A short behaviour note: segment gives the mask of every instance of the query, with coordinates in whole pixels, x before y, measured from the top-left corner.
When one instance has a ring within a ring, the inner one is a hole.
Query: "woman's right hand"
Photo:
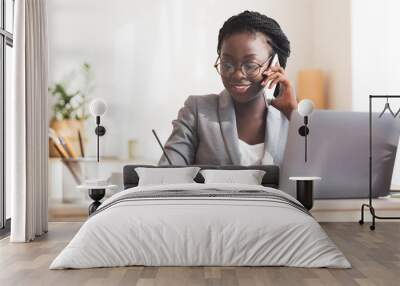
[[[290,121],[290,116],[292,111],[297,108],[297,101],[294,95],[292,85],[287,77],[284,69],[277,64],[274,66],[272,66],[263,73],[267,76],[261,84],[270,90],[274,85],[280,84],[280,92],[278,96],[270,101],[269,104],[281,111]]]

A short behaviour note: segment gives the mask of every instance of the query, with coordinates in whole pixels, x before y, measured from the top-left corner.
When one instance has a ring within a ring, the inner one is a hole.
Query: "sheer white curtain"
[[[10,242],[28,242],[47,231],[48,223],[47,213],[48,155],[47,96],[48,78],[48,55],[47,32],[46,0],[21,0],[15,2],[15,20],[14,24],[15,34],[13,51],[14,55],[13,90],[10,100],[10,109],[7,116],[10,140],[10,145],[6,147],[9,151],[10,183],[12,204],[11,209],[11,233]]]

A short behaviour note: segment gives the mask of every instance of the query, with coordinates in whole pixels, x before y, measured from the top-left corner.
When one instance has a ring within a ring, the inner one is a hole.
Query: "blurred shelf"
[[[72,159],[55,158],[49,158],[49,207],[52,211],[50,214],[55,218],[59,218],[57,207],[62,210],[62,216],[66,215],[71,211],[71,218],[75,217],[75,213],[81,214],[87,212],[87,207],[92,202],[88,198],[87,191],[78,190],[77,186],[81,184],[86,179],[100,178],[108,180],[110,184],[117,185],[119,190],[123,190],[123,167],[130,164],[143,165],[157,165],[158,162],[142,157],[137,157],[133,159],[112,157],[101,157],[99,163],[97,163],[96,157],[91,157]],[[112,194],[107,191],[106,197]],[[82,212],[82,205],[84,207]]]
[[[158,161],[142,157],[138,157],[131,159],[127,158],[109,157],[101,157],[99,163],[106,163],[111,162],[127,164],[140,164],[153,165],[157,165]],[[85,158],[80,157],[76,159],[71,158],[67,159],[63,159],[60,157],[51,157],[50,156],[49,161],[57,161],[78,162],[90,162],[97,163],[97,158],[95,157],[83,157]]]

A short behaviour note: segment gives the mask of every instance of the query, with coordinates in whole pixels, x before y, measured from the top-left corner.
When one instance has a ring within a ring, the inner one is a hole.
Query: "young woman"
[[[219,32],[217,49],[218,57],[215,66],[221,77],[225,89],[219,94],[211,94],[199,96],[189,96],[178,113],[178,118],[172,121],[173,130],[164,147],[168,157],[173,165],[207,164],[212,165],[236,165],[281,164],[287,137],[288,123],[292,111],[297,108],[297,103],[291,84],[285,73],[286,62],[290,52],[290,43],[277,22],[271,18],[257,12],[245,11],[228,19],[223,25]],[[265,99],[264,93],[275,86],[274,96],[271,101]],[[169,161],[163,154],[159,161],[159,165],[168,165]],[[274,55],[278,55],[280,65],[271,65]]]

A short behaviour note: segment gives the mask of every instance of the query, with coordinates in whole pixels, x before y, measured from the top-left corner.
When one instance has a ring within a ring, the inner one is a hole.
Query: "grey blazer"
[[[191,95],[185,100],[184,105],[178,112],[178,118],[172,121],[173,128],[172,132],[164,146],[165,150],[173,165],[191,165],[195,164],[220,165],[240,165],[241,159],[236,121],[236,117],[232,97],[225,89],[219,94],[212,94],[197,96]],[[281,165],[286,144],[289,121],[284,114],[272,106],[268,105],[266,120],[266,128],[264,144],[264,154],[268,151],[273,158],[275,165]],[[163,153],[157,165],[169,165],[168,161]]]

